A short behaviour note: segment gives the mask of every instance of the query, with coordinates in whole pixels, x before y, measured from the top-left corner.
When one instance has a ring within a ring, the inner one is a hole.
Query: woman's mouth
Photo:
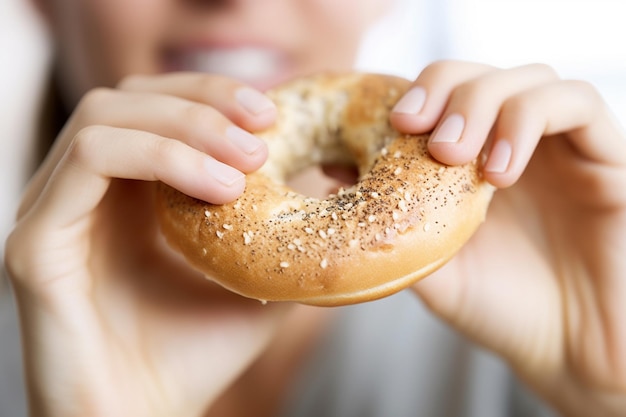
[[[183,51],[171,52],[168,56],[166,70],[171,71],[195,71],[223,75],[242,81],[260,89],[266,89],[288,78],[288,66],[284,55],[273,49],[252,47],[212,48],[191,48]]]

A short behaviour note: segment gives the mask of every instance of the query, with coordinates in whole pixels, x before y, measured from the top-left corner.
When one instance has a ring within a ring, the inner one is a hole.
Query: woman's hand
[[[449,164],[461,164],[478,157],[485,157],[484,174],[488,181],[500,188],[495,194],[485,223],[460,253],[446,266],[413,288],[433,311],[469,337],[506,358],[522,378],[568,416],[624,416],[626,408],[626,136],[595,89],[583,82],[560,80],[552,69],[539,64],[504,70],[461,62],[438,62],[425,69],[414,83],[414,88],[398,105],[391,121],[404,132],[423,132],[435,129],[428,148],[436,159]]]
[[[48,157],[27,188],[13,233],[7,243],[6,262],[17,294],[22,324],[31,414],[39,416],[199,416],[206,407],[264,347],[285,307],[268,306],[233,295],[204,281],[160,241],[152,205],[153,181],[161,180],[192,196],[219,204],[233,200],[244,190],[245,173],[258,169],[267,157],[266,145],[246,131],[266,128],[274,122],[275,110],[270,100],[259,92],[229,79],[206,75],[176,74],[161,76],[128,78],[116,88],[91,91],[79,104]]]

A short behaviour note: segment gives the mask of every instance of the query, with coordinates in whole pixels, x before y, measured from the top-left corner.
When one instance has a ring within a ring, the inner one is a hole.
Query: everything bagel
[[[436,162],[427,151],[428,135],[400,135],[388,122],[391,108],[410,86],[410,81],[390,76],[356,73],[343,75],[319,75],[295,80],[268,93],[279,109],[277,123],[272,129],[258,134],[269,146],[269,159],[261,169],[248,176],[245,193],[236,202],[218,206],[194,199],[161,183],[157,193],[157,210],[163,232],[169,243],[209,278],[240,295],[266,301],[293,301],[317,305],[342,305],[377,299],[401,290],[440,267],[458,251],[483,221],[493,190],[482,178],[478,162],[452,167]],[[360,177],[355,185],[322,199],[301,195],[286,186],[287,180],[301,170],[316,164],[337,164],[356,165]]]

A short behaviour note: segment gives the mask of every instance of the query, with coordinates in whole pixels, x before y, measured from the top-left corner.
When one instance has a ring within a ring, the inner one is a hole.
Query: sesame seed
[[[423,227],[424,232],[428,232],[429,231],[431,226],[430,223],[425,223]]]
[[[233,226],[229,224],[223,224],[222,228],[223,227],[226,230],[233,230]]]
[[[289,267],[289,263],[284,261],[282,262],[280,262],[279,266],[282,268],[287,268]]]
[[[327,233],[328,236],[335,234],[336,230],[333,228],[329,228],[326,233]]]
[[[326,239],[327,237],[327,235],[325,231],[321,230],[318,231],[320,232],[318,232],[320,236],[321,237],[323,238],[321,239]]]
[[[393,156],[396,159],[400,158],[402,154],[400,151],[396,151]]]
[[[377,198],[379,197],[379,193],[375,192],[373,192],[370,194],[372,198]]]
[[[204,214],[206,215],[204,216],[208,218],[211,217],[211,212],[209,210],[205,210]]]
[[[327,258],[326,260],[324,257],[320,263],[320,267],[323,269],[327,268],[328,264]]]
[[[356,225],[359,227],[366,227],[366,223],[364,222],[360,222]]]
[[[219,239],[222,239],[224,235],[224,233],[218,230],[217,232],[216,230],[216,234]]]
[[[372,222],[376,221],[376,216],[374,215],[370,215],[368,218],[368,222],[372,223]]]
[[[313,234],[313,232],[314,232],[312,228],[308,227],[304,227],[306,228],[304,229],[307,234]]]
[[[397,167],[394,171],[393,174],[397,176],[398,175],[402,172],[402,168],[401,167]]]
[[[359,245],[359,240],[357,239],[351,239],[349,242],[349,247],[353,248]]]

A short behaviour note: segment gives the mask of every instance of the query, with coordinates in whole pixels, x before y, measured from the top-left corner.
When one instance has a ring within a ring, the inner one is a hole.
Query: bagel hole
[[[341,188],[348,188],[355,184],[358,180],[358,170],[356,166],[336,165],[313,165],[295,174],[287,180],[287,185],[297,192],[306,196],[315,198],[324,199],[330,195],[335,193]]]

